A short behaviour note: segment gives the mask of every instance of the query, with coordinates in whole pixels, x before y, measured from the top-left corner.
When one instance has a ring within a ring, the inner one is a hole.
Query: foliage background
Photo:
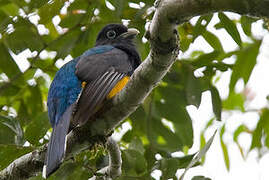
[[[237,45],[235,50],[229,51],[224,50],[223,43],[217,35],[208,30],[208,26],[212,19],[213,14],[196,17],[197,21],[192,23],[188,22],[179,26],[180,44],[182,53],[177,61],[158,87],[154,90],[141,107],[126,120],[124,125],[116,130],[116,134],[122,134],[119,143],[122,149],[123,167],[123,175],[120,179],[150,179],[153,171],[159,169],[162,173],[161,179],[176,179],[175,174],[177,169],[186,167],[193,156],[189,151],[193,143],[193,128],[191,118],[185,106],[192,105],[199,109],[203,92],[210,92],[212,99],[212,105],[215,116],[209,120],[200,118],[201,121],[208,121],[200,136],[200,148],[206,144],[205,135],[208,129],[216,120],[227,119],[221,115],[222,110],[227,114],[234,112],[246,113],[250,110],[248,105],[251,101],[248,90],[247,83],[254,68],[262,41],[262,37],[256,38],[253,34],[251,27],[258,19],[243,16],[238,19],[232,19],[224,13],[219,13],[214,15],[218,20],[214,25],[214,29],[223,29]],[[48,135],[51,130],[48,121],[46,103],[49,84],[60,66],[69,60],[80,55],[86,50],[92,47],[98,32],[105,24],[113,22],[128,22],[130,27],[135,27],[141,32],[137,39],[137,46],[142,58],[145,59],[149,52],[149,45],[142,36],[153,14],[153,0],[143,1],[134,0],[130,2],[122,0],[115,1],[59,0],[52,1],[44,0],[0,0],[0,7],[0,120],[0,169],[4,168],[15,159],[43,144],[48,142]],[[269,142],[269,110],[267,106],[254,110],[259,117],[256,127],[251,129],[242,120],[233,133],[233,140],[237,145],[243,157],[247,156],[249,151],[258,150],[261,157],[268,152]],[[75,177],[82,179],[89,178],[95,170],[107,164],[107,157],[102,149],[101,151],[86,151],[76,156],[73,161],[68,161],[49,179],[71,179]],[[222,72],[230,72],[228,96],[221,98],[219,92],[215,85],[221,77]],[[229,171],[230,165],[229,152],[223,137],[227,130],[226,124],[222,122],[220,129],[220,144],[226,167]],[[202,38],[212,49],[211,51],[203,50],[189,50],[191,44],[195,45],[197,38]],[[251,145],[244,151],[238,137],[243,134],[248,134],[251,138]],[[27,52],[28,57],[23,70],[17,65],[22,63],[15,60],[16,55]],[[181,151],[180,157],[171,156],[174,151]],[[268,29],[268,20],[263,20],[264,29]],[[243,87],[239,92],[236,88],[240,83]],[[248,41],[242,41],[242,34],[247,37]],[[123,127],[127,126],[132,127],[126,132]],[[40,175],[30,179],[41,179]],[[195,179],[206,179],[200,176]],[[204,159],[199,163],[204,163]]]

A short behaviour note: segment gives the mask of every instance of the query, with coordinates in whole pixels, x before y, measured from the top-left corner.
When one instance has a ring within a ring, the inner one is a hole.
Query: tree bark
[[[126,87],[112,99],[112,101],[106,104],[102,114],[97,116],[85,126],[76,128],[68,134],[66,159],[67,158],[92,146],[98,138],[94,137],[103,136],[109,136],[116,126],[133,112],[143,101],[169,70],[172,65],[177,59],[179,50],[177,41],[176,26],[177,25],[187,21],[194,16],[221,11],[229,11],[238,13],[244,15],[263,17],[269,17],[269,0],[210,0],[160,0],[155,3],[156,10],[149,29],[146,35],[151,45],[151,50],[148,56],[134,73]],[[35,175],[39,172],[41,172],[46,152],[46,145],[15,160],[6,168],[0,172],[0,179],[25,179]]]

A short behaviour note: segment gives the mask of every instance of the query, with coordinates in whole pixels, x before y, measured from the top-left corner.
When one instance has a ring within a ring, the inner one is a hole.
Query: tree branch
[[[121,152],[119,147],[116,141],[115,142],[112,138],[108,138],[107,147],[107,149],[109,153],[109,165],[106,167],[105,167],[98,171],[98,173],[100,173],[104,176],[95,176],[89,179],[90,180],[111,180],[121,175],[121,164],[122,166]]]
[[[231,11],[246,15],[259,16],[264,16],[269,17],[269,0],[225,0],[162,0],[156,3],[156,10],[149,29],[146,36],[151,44],[151,50],[148,56],[134,73],[126,87],[111,101],[105,105],[101,113],[93,118],[94,120],[87,123],[85,126],[76,128],[68,134],[66,159],[73,155],[91,147],[96,142],[96,136],[109,136],[115,127],[123,120],[136,110],[136,109],[164,76],[175,61],[178,55],[177,38],[175,29],[177,24],[181,24],[194,16],[217,11]],[[5,169],[0,172],[0,179],[24,179],[32,176],[41,171],[46,151],[46,146],[43,147],[33,152],[27,154],[19,158],[12,163]]]

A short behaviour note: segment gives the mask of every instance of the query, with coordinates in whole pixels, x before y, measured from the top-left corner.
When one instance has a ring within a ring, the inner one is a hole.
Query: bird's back
[[[48,97],[48,101],[47,101],[49,117],[52,127],[56,124],[58,123],[59,119],[63,114],[68,107],[76,101],[81,91],[81,80],[79,80],[75,73],[77,64],[80,59],[89,57],[93,55],[100,54],[104,53],[113,49],[115,47],[109,46],[99,46],[90,49],[86,51],[79,57],[74,59],[67,63],[63,66],[60,69],[56,74],[52,83],[49,90]]]

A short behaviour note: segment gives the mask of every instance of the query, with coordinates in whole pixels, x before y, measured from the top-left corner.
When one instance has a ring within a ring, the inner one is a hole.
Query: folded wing
[[[77,64],[76,69],[76,74],[80,80],[86,82],[86,85],[83,89],[79,98],[77,102],[77,106],[76,111],[74,117],[74,122],[82,126],[98,109],[109,93],[123,77],[127,76],[132,70],[132,66],[128,60],[128,55],[124,52],[115,48],[110,51],[101,54],[97,54],[81,58]]]

